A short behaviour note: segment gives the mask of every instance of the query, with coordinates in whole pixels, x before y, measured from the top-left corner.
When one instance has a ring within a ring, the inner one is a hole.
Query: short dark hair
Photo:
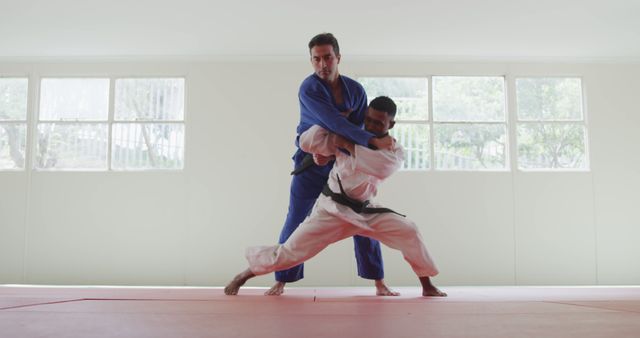
[[[331,45],[335,54],[338,55],[340,54],[339,49],[339,47],[337,39],[330,33],[322,33],[313,37],[308,44],[309,50],[311,53],[311,49],[315,46],[324,45]]]
[[[369,106],[374,109],[385,112],[393,119],[395,117],[397,108],[396,105],[392,99],[386,96],[378,96],[370,102]]]

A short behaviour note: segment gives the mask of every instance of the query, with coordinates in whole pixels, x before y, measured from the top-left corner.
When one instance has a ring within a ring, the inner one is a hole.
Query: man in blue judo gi
[[[390,136],[378,137],[362,128],[367,108],[367,98],[363,87],[354,80],[339,74],[338,67],[341,57],[337,40],[331,33],[323,33],[312,38],[308,45],[314,73],[305,79],[299,88],[300,114],[300,122],[297,128],[296,144],[298,148],[293,157],[295,165],[290,191],[290,199],[287,217],[279,238],[279,243],[283,244],[308,215],[326,183],[333,164],[333,159],[320,156],[313,156],[302,151],[299,146],[299,136],[312,126],[317,125],[329,131],[342,136],[356,144],[381,149],[390,149],[394,142]],[[400,294],[391,290],[385,284],[382,258],[379,241],[367,237],[353,236],[358,273],[362,278],[375,280],[376,294],[383,296],[396,296]],[[302,264],[276,273],[276,284],[264,294],[269,295],[279,295],[283,293],[285,284],[297,281],[304,277]]]

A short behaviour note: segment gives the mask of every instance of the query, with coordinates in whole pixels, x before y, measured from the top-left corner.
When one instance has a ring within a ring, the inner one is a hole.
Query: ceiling
[[[329,0],[310,2],[301,0],[225,1],[185,0],[178,1],[152,0],[0,0],[0,59],[88,57],[160,57],[213,58],[297,58],[307,53],[306,45],[311,36],[324,31],[333,32],[339,39],[343,55],[376,59],[398,58],[437,59],[585,60],[640,61],[640,0],[536,0],[475,0],[367,1]]]

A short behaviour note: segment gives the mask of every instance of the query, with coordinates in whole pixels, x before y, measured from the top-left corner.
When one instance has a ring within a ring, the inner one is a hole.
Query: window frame
[[[93,74],[70,75],[48,74],[42,74],[37,77],[37,89],[34,94],[33,105],[33,118],[30,124],[33,131],[27,142],[28,150],[31,151],[29,168],[34,171],[41,172],[116,172],[120,173],[135,172],[159,172],[163,173],[182,172],[186,169],[187,128],[188,104],[188,76],[184,74],[141,74],[133,75],[121,74],[115,75]],[[184,148],[182,168],[165,168],[113,169],[112,163],[113,129],[113,124],[172,124],[183,125],[184,131]],[[107,124],[107,136],[106,167],[97,169],[83,168],[67,168],[53,169],[39,168],[35,167],[37,153],[36,149],[38,133],[37,128],[40,123],[73,124]],[[184,112],[182,120],[172,120],[168,121],[154,120],[137,121],[115,120],[115,84],[117,79],[182,79],[184,84],[183,108]],[[41,82],[45,79],[105,79],[109,81],[108,105],[107,120],[40,120]]]
[[[23,79],[27,80],[27,86],[25,112],[25,116],[24,120],[0,120],[0,124],[14,124],[19,125],[21,124],[25,126],[25,135],[24,164],[22,168],[4,168],[0,167],[0,172],[25,172],[29,168],[30,162],[29,154],[30,146],[30,136],[31,132],[30,128],[31,112],[31,108],[32,102],[31,97],[31,93],[33,89],[31,77],[26,73],[4,73],[0,73],[0,80],[5,79]]]
[[[68,125],[81,124],[107,124],[107,143],[110,144],[110,137],[108,120],[84,120],[72,119],[62,120],[40,120],[42,92],[42,81],[46,79],[103,79],[109,81],[108,92],[109,99],[108,100],[107,114],[109,115],[111,110],[111,102],[110,97],[112,89],[111,78],[103,75],[68,75],[64,76],[52,75],[38,76],[37,93],[34,102],[33,132],[31,137],[32,141],[31,154],[31,169],[38,172],[101,172],[110,171],[108,159],[105,168],[62,168],[54,169],[36,167],[38,151],[37,153],[38,135],[39,137],[38,128],[41,123],[48,124]]]
[[[435,163],[434,164],[433,171],[444,172],[511,172],[511,144],[510,139],[511,127],[509,117],[508,92],[507,76],[504,74],[451,74],[447,75],[430,75],[430,82],[432,82],[433,77],[466,77],[470,78],[475,77],[489,77],[502,78],[503,89],[504,121],[436,121],[432,118],[433,125],[439,124],[442,125],[467,125],[471,126],[476,125],[503,125],[505,129],[505,145],[504,156],[505,154],[504,168],[500,169],[490,168],[492,169],[440,169],[435,167]],[[435,133],[433,127],[431,137],[434,143],[432,156],[435,162]],[[433,96],[433,85],[430,88],[430,95]],[[433,101],[430,101],[430,110],[433,110]]]
[[[358,75],[354,78],[359,81],[362,78],[411,78],[426,79],[428,93],[427,97],[428,103],[428,109],[427,120],[396,120],[396,124],[423,125],[428,125],[429,149],[429,168],[423,169],[417,169],[413,168],[407,169],[402,168],[401,171],[414,172],[426,172],[430,171],[437,172],[512,172],[512,166],[511,162],[513,157],[511,153],[512,145],[511,135],[512,123],[510,119],[508,75],[502,74],[432,74],[430,75]],[[504,107],[505,117],[504,121],[493,122],[479,121],[452,121],[438,122],[434,120],[433,103],[433,77],[499,77],[503,79],[503,83]],[[480,125],[484,124],[489,125],[504,125],[505,129],[505,164],[503,169],[442,169],[436,168],[435,147],[435,136],[434,127],[439,124]]]
[[[186,76],[148,76],[118,76],[112,78],[110,89],[109,112],[109,144],[108,155],[109,171],[120,172],[143,172],[156,171],[160,172],[183,171],[186,166],[186,133],[187,105],[187,85],[188,81]],[[142,125],[149,124],[160,124],[183,125],[184,134],[184,138],[183,142],[184,146],[183,160],[182,167],[177,169],[147,168],[139,168],[133,169],[129,168],[125,169],[114,169],[112,166],[113,129],[113,128],[113,124],[138,124]],[[182,79],[184,86],[183,109],[184,111],[182,120],[115,120],[115,107],[116,81],[122,79],[171,79]]]
[[[574,173],[591,172],[590,153],[590,136],[588,118],[588,111],[586,101],[586,94],[584,80],[584,76],[571,74],[565,75],[542,75],[538,74],[534,75],[519,74],[512,76],[513,107],[512,116],[514,122],[514,126],[512,132],[513,136],[514,160],[513,167],[520,172],[533,172]],[[517,133],[519,126],[528,124],[556,125],[565,125],[569,124],[576,125],[581,125],[584,129],[585,168],[521,168],[519,159]],[[580,101],[582,113],[582,120],[521,120],[518,114],[517,87],[517,79],[578,79],[580,82]]]

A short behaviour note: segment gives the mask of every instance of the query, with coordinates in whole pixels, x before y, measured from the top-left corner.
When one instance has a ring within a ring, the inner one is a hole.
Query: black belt
[[[313,155],[307,153],[304,157],[300,165],[301,166],[296,167],[290,174],[293,175],[297,175],[302,172],[314,165]]]
[[[388,208],[368,207],[370,202],[367,200],[363,202],[350,198],[344,191],[339,176],[336,174],[341,193],[336,193],[332,191],[327,183],[322,190],[322,194],[331,198],[334,202],[348,207],[357,213],[364,214],[389,213],[394,213],[403,217],[407,217],[406,216]]]

